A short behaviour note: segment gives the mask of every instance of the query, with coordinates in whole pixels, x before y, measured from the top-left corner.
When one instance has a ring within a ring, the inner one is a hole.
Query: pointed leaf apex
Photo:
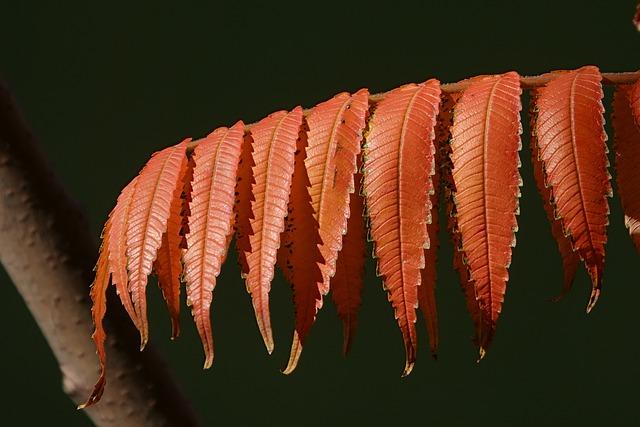
[[[289,359],[287,365],[281,372],[281,373],[285,375],[289,375],[294,372],[298,364],[302,351],[303,347],[300,341],[298,334],[296,330],[294,330],[294,334],[293,336]]]
[[[180,333],[180,326],[178,321],[173,319],[171,320],[172,328],[171,340],[175,340],[179,337]]]
[[[271,331],[267,332],[263,332],[263,340],[268,353],[270,355],[273,353],[274,349],[274,343]]]
[[[479,352],[477,361],[475,362],[479,363],[485,358],[486,354],[486,348],[485,348],[482,346],[479,347]]]
[[[404,370],[401,376],[402,378],[406,377],[411,373],[413,369],[415,364],[415,360],[411,359],[407,359]]]
[[[352,335],[351,330],[352,322],[349,320],[343,320],[343,346],[342,351],[344,356],[347,356],[350,350],[352,342]]]
[[[148,334],[148,329],[144,328],[139,330],[140,336],[140,352],[144,351],[145,348],[148,342],[149,337]]]
[[[595,306],[599,298],[600,293],[600,289],[593,289],[593,290],[590,297],[589,302],[586,309],[586,313],[589,314]]]
[[[203,370],[206,370],[211,368],[213,363],[214,355],[214,354],[209,352],[206,356],[203,366]]]

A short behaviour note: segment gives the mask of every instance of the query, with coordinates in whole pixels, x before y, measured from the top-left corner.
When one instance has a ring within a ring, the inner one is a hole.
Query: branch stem
[[[640,79],[640,70],[633,72],[623,72],[614,73],[612,72],[602,73],[602,84],[612,86],[632,84]],[[531,89],[544,86],[553,79],[553,74],[547,73],[542,75],[532,76],[521,76],[520,82],[523,89]],[[443,93],[455,93],[464,91],[470,85],[470,79],[465,79],[460,81],[451,83],[445,83],[440,86]],[[382,92],[375,94],[370,94],[369,99],[370,103],[374,104],[383,100],[387,92]],[[193,140],[188,146],[188,150],[192,150],[199,144],[199,140]],[[311,109],[305,109],[304,113],[306,117],[311,111]],[[251,128],[254,123],[245,125],[247,130]]]
[[[0,260],[41,330],[59,364],[64,390],[76,405],[83,402],[89,394],[97,377],[97,362],[94,345],[90,337],[93,328],[89,290],[97,249],[83,214],[54,176],[31,132],[23,120],[6,86],[0,80]],[[85,410],[97,427],[197,426],[198,422],[187,400],[178,389],[160,356],[151,347],[142,353],[138,351],[138,336],[112,290],[108,301],[109,315],[105,322],[109,333],[107,344],[109,355],[108,386],[100,403]]]

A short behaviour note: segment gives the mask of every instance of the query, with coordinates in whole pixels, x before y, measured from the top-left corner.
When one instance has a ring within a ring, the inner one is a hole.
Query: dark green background
[[[48,6],[6,1],[0,8],[0,71],[8,81],[60,178],[84,207],[96,236],[118,193],[155,150],[243,118],[248,123],[279,109],[313,105],[340,91],[369,87],[373,93],[435,76],[446,82],[480,74],[515,70],[525,75],[595,63],[606,71],[637,70],[640,36],[630,24],[634,1],[555,1],[495,1],[358,4],[346,0],[334,6],[319,2],[223,6],[138,6],[136,1],[120,7],[108,2],[53,2]],[[158,345],[207,425],[343,425],[413,423],[436,425],[632,425],[639,422],[637,386],[640,377],[637,306],[639,298],[638,259],[625,232],[618,197],[611,201],[611,222],[603,296],[590,316],[583,311],[590,291],[587,275],[580,270],[573,292],[559,304],[547,302],[561,287],[560,260],[533,183],[525,135],[520,226],[505,306],[494,345],[485,361],[477,366],[471,338],[471,326],[451,263],[451,246],[445,242],[440,253],[438,293],[442,341],[439,360],[435,363],[426,352],[426,335],[421,328],[421,356],[413,374],[402,380],[403,346],[389,305],[369,263],[359,332],[350,357],[340,355],[341,329],[331,302],[320,314],[297,373],[287,378],[278,372],[286,360],[292,324],[290,289],[279,277],[272,286],[272,307],[277,351],[268,358],[255,325],[251,305],[232,256],[216,289],[212,316],[217,350],[214,368],[203,373],[201,347],[185,309],[183,335],[175,344],[168,340],[169,324],[157,290],[150,286],[152,341]],[[62,393],[57,365],[28,311],[4,272],[0,271],[0,365],[2,422],[11,425],[89,425],[89,421]]]

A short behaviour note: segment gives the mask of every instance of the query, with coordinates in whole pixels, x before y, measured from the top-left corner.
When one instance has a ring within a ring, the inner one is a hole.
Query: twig
[[[636,72],[606,73],[601,73],[603,79],[602,81],[604,85],[618,85],[635,83],[640,77],[640,71]],[[543,74],[536,76],[521,76],[520,82],[523,89],[530,89],[544,86],[552,80],[553,76],[549,74]],[[469,80],[463,80],[459,82],[444,84],[442,86],[442,92],[453,93],[464,91],[469,84]]]
[[[88,294],[97,250],[81,212],[57,181],[39,150],[33,136],[22,119],[6,86],[0,82],[0,260],[20,293],[53,351],[62,372],[64,390],[76,404],[82,402],[89,393],[97,376],[95,350],[91,340],[92,322]],[[88,409],[87,413],[98,427],[194,426],[198,424],[189,404],[178,389],[157,353],[150,347],[142,353],[138,352],[138,337],[116,299],[110,298],[107,325],[111,336],[107,341],[109,356],[108,386],[101,403]]]
[[[614,85],[633,84],[640,79],[640,71],[635,72],[602,73],[603,80],[602,81],[604,85]],[[543,86],[551,80],[552,76],[548,74],[543,74],[536,76],[521,76],[520,81],[523,89],[530,89]],[[455,93],[464,91],[470,83],[469,78],[458,82],[450,83],[445,83],[440,86],[443,93]],[[370,104],[374,104],[384,99],[386,92],[371,94],[369,97]],[[198,145],[200,140],[196,139],[189,143],[188,150],[192,150]],[[250,129],[255,123],[245,124],[245,129]],[[311,109],[306,109],[303,111],[306,117],[311,111]]]

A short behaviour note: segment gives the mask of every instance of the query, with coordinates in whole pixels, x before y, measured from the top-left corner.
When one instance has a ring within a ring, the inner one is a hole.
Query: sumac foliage
[[[500,76],[474,77],[454,107],[454,121],[451,131],[451,179],[454,190],[453,197],[456,208],[456,220],[460,243],[459,249],[473,287],[479,315],[476,326],[480,354],[482,358],[492,338],[502,306],[506,289],[512,248],[515,244],[520,178],[518,170],[520,163],[518,155],[520,148],[520,97],[521,91],[518,73],[511,72]]]
[[[345,354],[354,339],[363,285],[367,233],[373,244],[377,267],[402,336],[406,354],[405,376],[416,361],[418,308],[423,315],[434,356],[438,346],[438,320],[435,294],[439,201],[442,191],[455,255],[453,260],[474,327],[474,341],[482,358],[492,341],[507,292],[520,198],[521,94],[531,88],[531,149],[534,175],[565,268],[563,293],[568,292],[577,268],[582,263],[593,281],[587,311],[592,309],[601,293],[611,189],[604,122],[603,83],[616,85],[613,114],[617,182],[627,226],[636,248],[640,248],[640,91],[637,73],[605,75],[592,65],[575,70],[553,72],[537,77],[520,77],[516,72],[476,77],[458,83],[441,85],[437,80],[405,85],[384,94],[370,95],[365,88],[355,93],[341,93],[309,110],[279,111],[254,124],[218,128],[201,140],[187,140],[156,153],[122,192],[106,223],[91,294],[95,327],[94,337],[100,361],[101,375],[85,406],[99,401],[105,384],[106,365],[104,319],[107,287],[111,282],[140,335],[143,348],[147,340],[146,284],[154,271],[169,311],[174,339],[179,333],[180,298],[185,295],[203,344],[206,369],[214,358],[213,333],[210,317],[214,289],[231,241],[235,238],[238,261],[268,353],[274,348],[268,296],[277,267],[293,288],[295,315],[291,353],[285,373],[294,371],[325,296],[330,293],[343,324]]]

